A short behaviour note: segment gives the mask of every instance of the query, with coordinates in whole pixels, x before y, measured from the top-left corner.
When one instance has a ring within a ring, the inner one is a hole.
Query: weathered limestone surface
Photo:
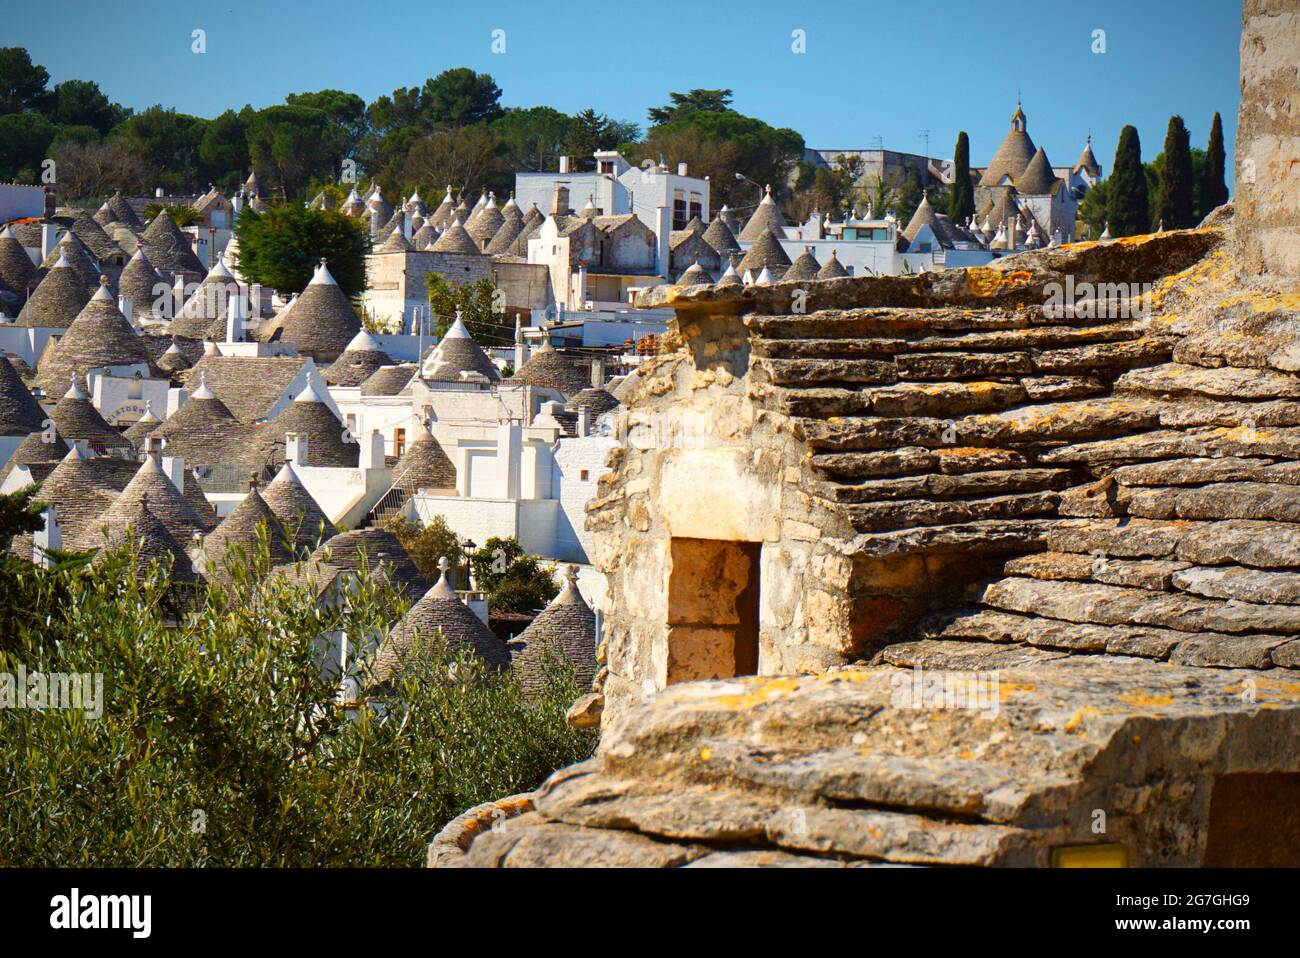
[[[980,708],[909,707],[914,671],[889,667],[860,667],[813,676],[689,683],[634,704],[608,728],[596,759],[554,774],[533,797],[534,808],[485,832],[455,864],[474,866],[675,866],[908,864],[913,865],[1045,865],[1052,846],[1093,840],[1094,809],[1106,811],[1106,838],[1141,849],[1141,865],[1196,865],[1204,851],[1210,776],[1238,768],[1282,770],[1297,766],[1293,737],[1300,732],[1300,684],[1253,672],[1255,702],[1242,695],[1243,672],[1197,670],[1133,659],[1059,656],[1002,668],[992,697]]]

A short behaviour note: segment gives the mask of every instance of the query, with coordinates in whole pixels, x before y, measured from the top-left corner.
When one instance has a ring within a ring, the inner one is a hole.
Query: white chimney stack
[[[182,494],[185,490],[185,469],[183,457],[177,456],[162,457],[161,465],[164,472],[172,483]]]
[[[570,167],[570,158],[566,155],[559,156],[559,173],[563,174],[567,174],[571,172]]]
[[[385,451],[385,441],[381,432],[376,429],[371,431],[369,435],[361,444],[359,455],[359,466],[362,470],[385,468],[386,464]]]
[[[41,239],[40,258],[41,262],[48,258],[57,246],[57,228],[53,223],[44,222],[41,228]]]
[[[577,436],[584,437],[588,436],[590,431],[589,410],[587,406],[583,405],[578,407],[577,416]]]
[[[226,333],[226,341],[231,343],[244,342],[245,325],[247,318],[243,293],[239,292],[229,296],[227,304]]]
[[[62,549],[61,533],[57,518],[57,507],[49,506],[43,511],[44,527],[33,533],[33,561],[39,566],[48,568],[52,563],[47,553],[51,550],[58,550]]]
[[[678,175],[684,177],[688,176],[688,163],[684,162],[679,162],[677,168]]]
[[[661,205],[656,208],[656,271],[666,279],[670,274],[671,208]]]
[[[174,278],[173,289],[174,307],[175,311],[173,315],[178,315],[184,306],[185,298],[185,280],[183,274],[179,274]]]
[[[306,436],[291,432],[285,434],[285,457],[286,461],[296,466],[306,466],[308,440]]]
[[[119,309],[129,324],[133,322],[133,304],[131,299],[126,297],[119,297]]]

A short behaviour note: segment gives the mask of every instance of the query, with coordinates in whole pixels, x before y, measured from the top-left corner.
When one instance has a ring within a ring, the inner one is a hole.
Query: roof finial
[[[575,565],[571,564],[566,564],[564,568],[563,573],[566,583],[566,588],[571,589],[576,589],[577,575],[577,570]]]
[[[444,555],[439,558],[437,565],[441,573],[441,579],[445,580],[451,567],[450,561],[447,556]]]
[[[252,492],[258,488],[259,482],[259,474],[257,471],[253,471],[250,475],[249,491]]]

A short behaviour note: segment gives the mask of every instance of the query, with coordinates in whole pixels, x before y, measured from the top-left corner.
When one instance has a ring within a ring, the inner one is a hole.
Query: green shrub
[[[398,687],[377,698],[378,707],[339,705],[336,680],[321,677],[316,637],[340,631],[363,640],[354,677],[362,681],[374,648],[404,603],[380,578],[363,576],[343,607],[327,608],[315,603],[312,590],[290,577],[267,574],[265,551],[235,566],[229,587],[177,595],[165,567],[122,551],[61,575],[57,595],[42,621],[24,621],[0,658],[0,673],[95,673],[103,675],[102,715],[96,718],[74,709],[0,708],[0,799],[3,803],[0,863],[15,866],[316,866],[419,865],[428,842],[447,820],[474,804],[533,788],[552,770],[590,756],[595,735],[568,729],[564,710],[581,692],[571,674],[556,669],[544,695],[526,698],[510,676],[493,673],[476,658],[445,647],[437,635],[430,638]]]

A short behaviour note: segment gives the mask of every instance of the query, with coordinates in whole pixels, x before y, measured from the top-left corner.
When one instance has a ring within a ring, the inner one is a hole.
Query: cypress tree
[[[1227,201],[1228,195],[1225,178],[1225,154],[1222,124],[1220,114],[1215,112],[1208,143],[1201,187],[1201,207],[1199,213],[1202,218]]]
[[[954,151],[954,183],[949,198],[947,214],[956,222],[964,223],[975,211],[969,161],[969,140],[966,131],[961,131],[958,136]]]
[[[1181,116],[1174,115],[1169,120],[1165,142],[1159,189],[1156,202],[1155,221],[1162,224],[1167,229],[1185,229],[1194,225],[1192,158],[1190,152],[1189,135]]]
[[[1108,210],[1108,219],[1111,235],[1115,237],[1129,236],[1149,232],[1150,220],[1147,180],[1141,159],[1141,146],[1137,130],[1131,125],[1126,125],[1121,132],[1110,180],[1110,192]]]

